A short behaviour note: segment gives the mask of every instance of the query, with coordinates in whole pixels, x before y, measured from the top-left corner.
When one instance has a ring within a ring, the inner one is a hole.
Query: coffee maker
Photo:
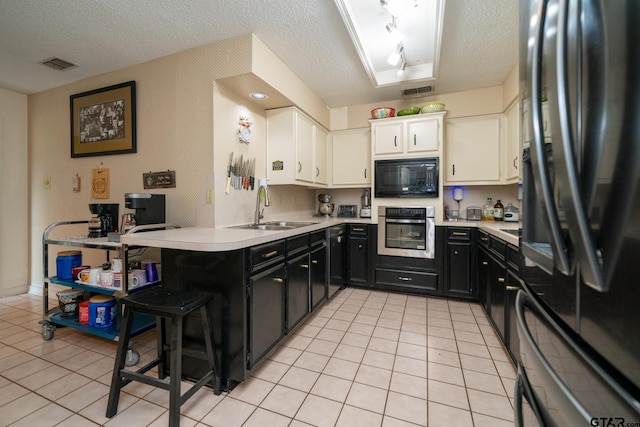
[[[89,205],[89,210],[93,215],[89,221],[88,226],[89,233],[87,237],[91,238],[106,237],[109,232],[117,231],[119,204],[109,204],[93,203]]]
[[[125,208],[135,209],[135,221],[136,225],[159,224],[165,223],[165,194],[125,193]]]

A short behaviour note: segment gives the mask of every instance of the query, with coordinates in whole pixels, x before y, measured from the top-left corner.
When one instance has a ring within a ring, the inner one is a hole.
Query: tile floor
[[[182,406],[181,426],[384,426],[452,426],[497,427],[513,425],[512,393],[515,370],[479,304],[348,288],[339,292],[315,313],[243,383],[230,392],[217,397],[209,390],[201,390]],[[123,389],[118,414],[110,420],[104,417],[116,343],[66,328],[56,329],[53,341],[43,341],[39,323],[42,307],[41,297],[26,294],[0,299],[0,426],[166,426],[168,418],[168,392],[138,383],[131,383]],[[155,353],[155,334],[150,331],[135,338],[134,346],[142,354],[140,364],[146,363]]]

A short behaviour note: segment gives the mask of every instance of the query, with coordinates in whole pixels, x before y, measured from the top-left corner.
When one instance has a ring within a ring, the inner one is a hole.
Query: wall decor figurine
[[[243,143],[250,143],[251,133],[251,127],[252,123],[249,121],[249,117],[245,115],[241,115],[239,118],[239,127],[237,131],[239,141]]]

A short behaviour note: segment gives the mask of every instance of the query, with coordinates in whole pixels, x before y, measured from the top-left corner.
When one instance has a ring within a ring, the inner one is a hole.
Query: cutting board
[[[109,179],[109,168],[92,168],[92,178],[91,193],[91,197],[95,199],[108,199],[109,197],[110,182]]]

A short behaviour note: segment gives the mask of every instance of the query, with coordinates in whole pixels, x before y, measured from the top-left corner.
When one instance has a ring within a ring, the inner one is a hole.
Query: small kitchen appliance
[[[371,216],[371,203],[370,190],[371,189],[367,188],[363,190],[363,194],[361,197],[361,204],[360,217],[365,218],[370,218]]]
[[[333,212],[335,204],[331,203],[332,197],[331,195],[325,193],[318,195],[319,207],[319,215],[330,216]]]
[[[135,224],[137,225],[158,224],[165,223],[165,195],[163,194],[125,193],[125,208],[135,209]]]
[[[93,215],[89,221],[88,226],[88,237],[91,238],[106,237],[109,232],[113,232],[117,229],[118,223],[118,216],[119,204],[104,204],[94,203],[89,205],[89,210]]]
[[[339,205],[338,208],[338,217],[351,218],[355,218],[357,215],[357,205]]]
[[[482,209],[479,207],[468,207],[467,210],[467,220],[470,221],[481,221],[482,219]]]

